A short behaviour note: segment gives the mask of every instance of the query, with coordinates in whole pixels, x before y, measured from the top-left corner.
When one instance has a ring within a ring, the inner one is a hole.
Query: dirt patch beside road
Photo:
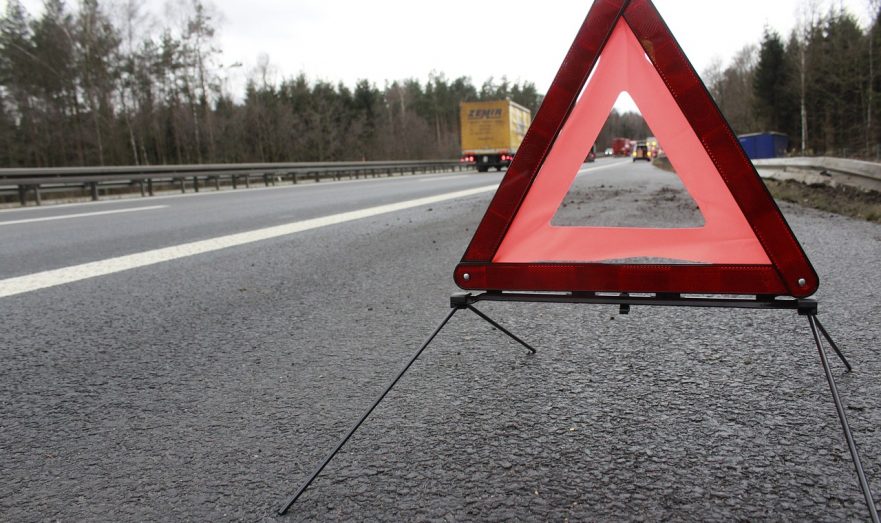
[[[784,181],[763,178],[764,182],[775,199],[877,223],[881,223],[881,193],[873,191],[867,191],[843,185],[834,186],[815,184],[806,184],[790,180]],[[653,165],[661,169],[675,173],[667,157],[655,159]]]
[[[866,191],[846,186],[808,185],[793,181],[781,181],[766,179],[764,181],[775,199],[874,222],[881,223],[881,193],[872,191]]]

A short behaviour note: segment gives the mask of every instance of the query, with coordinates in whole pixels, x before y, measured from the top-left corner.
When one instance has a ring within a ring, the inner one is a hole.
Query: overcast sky
[[[441,1],[399,0],[206,0],[223,14],[218,33],[223,65],[242,63],[241,67],[230,70],[232,91],[238,91],[246,76],[252,72],[261,54],[267,55],[279,78],[304,72],[311,78],[352,84],[364,77],[381,86],[385,80],[411,78],[426,79],[431,71],[444,72],[448,78],[468,75],[477,86],[489,77],[533,81],[541,93],[546,91],[590,6],[592,0],[445,0]],[[697,70],[702,73],[716,58],[726,63],[742,46],[759,42],[766,24],[786,37],[795,25],[799,6],[812,1],[826,10],[832,5],[846,7],[866,25],[868,17],[868,0],[654,0],[657,7]],[[144,6],[162,20],[165,0],[144,0]],[[42,0],[23,0],[31,14],[39,13]]]

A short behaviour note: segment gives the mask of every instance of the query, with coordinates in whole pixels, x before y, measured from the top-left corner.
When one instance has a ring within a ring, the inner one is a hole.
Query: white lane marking
[[[0,221],[0,227],[9,225],[29,223],[49,221],[68,219],[115,214],[133,212],[153,210],[167,208],[167,205],[152,206],[132,208],[93,212],[87,213],[73,214],[35,218],[7,221]]]
[[[164,248],[58,269],[23,276],[0,280],[0,298],[11,296],[160,263],[292,234],[319,228],[461,198],[497,190],[498,184],[497,184],[358,210],[235,234]]]
[[[607,165],[592,167],[584,169],[579,170],[578,176],[588,173],[622,166],[631,163],[630,160],[624,160]]]
[[[578,176],[588,173],[622,166],[631,163],[629,160],[622,160],[605,165],[598,165],[580,169],[577,174]],[[484,177],[489,176],[493,174],[497,175],[503,173],[479,173],[475,172],[462,173],[464,174],[477,177],[477,176]],[[436,181],[442,177],[435,177],[433,178],[427,178],[417,181],[424,182],[429,182]],[[461,178],[455,178],[445,177],[449,180],[461,180]]]
[[[479,173],[475,172],[463,172],[455,173],[459,176],[455,177],[443,175],[427,175],[427,177],[421,178],[415,181],[422,183],[424,182],[447,181],[460,181],[464,178],[462,177],[477,178]],[[482,173],[479,177],[485,177]]]

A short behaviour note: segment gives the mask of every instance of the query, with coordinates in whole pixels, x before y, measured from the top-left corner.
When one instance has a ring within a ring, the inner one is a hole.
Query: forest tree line
[[[244,93],[231,94],[226,86],[231,66],[223,66],[216,40],[215,13],[199,0],[180,3],[173,21],[160,25],[142,10],[139,0],[124,0],[110,4],[96,0],[81,0],[73,10],[61,0],[45,0],[43,13],[33,18],[17,0],[10,0],[0,20],[0,166],[138,165],[208,163],[378,160],[454,158],[459,155],[458,102],[510,98],[535,112],[542,100],[533,83],[491,79],[476,87],[468,77],[449,80],[442,74],[432,74],[426,83],[411,79],[388,82],[381,87],[362,79],[353,88],[300,75],[275,81],[266,56],[249,73]]]
[[[0,20],[0,167],[374,160],[453,158],[459,156],[459,102],[509,98],[536,113],[543,99],[533,83],[490,79],[477,86],[467,77],[451,79],[433,73],[425,83],[414,79],[386,81],[382,87],[363,79],[352,87],[309,78],[305,73],[277,80],[266,56],[249,73],[243,93],[230,93],[228,78],[241,64],[223,64],[216,33],[217,14],[199,0],[186,0],[160,22],[144,11],[139,0],[79,0],[74,10],[60,0],[46,0],[39,16],[31,16],[17,0],[9,0]],[[881,87],[876,62],[881,55],[876,15],[872,26],[864,30],[853,15],[837,8],[824,13],[806,8],[804,20],[786,41],[769,28],[760,44],[748,46],[724,69],[719,62],[703,73],[709,89],[738,133],[772,130],[788,133],[799,150],[804,132],[807,153],[878,157],[881,138]],[[638,138],[651,133],[637,114],[613,112],[598,140],[601,144],[615,136]]]
[[[816,1],[802,0],[796,26],[786,37],[767,27],[761,42],[744,47],[724,69],[718,61],[702,74],[708,88],[737,134],[764,131],[777,131],[789,135],[792,154],[825,155],[848,157],[881,158],[881,47],[878,24],[881,19],[881,0],[867,0],[867,7],[872,14],[870,27],[863,29],[854,14],[838,6],[823,12]]]

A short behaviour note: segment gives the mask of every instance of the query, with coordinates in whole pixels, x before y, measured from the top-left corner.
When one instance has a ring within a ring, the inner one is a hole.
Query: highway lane
[[[305,184],[250,191],[229,191],[121,201],[97,205],[63,206],[63,210],[52,208],[0,212],[0,244],[5,246],[0,256],[0,280],[120,256],[236,234],[381,206],[477,189],[491,192],[500,179],[500,174],[455,174],[373,179],[348,182]],[[607,169],[622,166],[620,160],[583,168],[583,172],[600,174]]]
[[[446,312],[452,271],[493,193],[486,193],[256,242],[0,299],[0,353],[4,362],[0,394],[0,520],[273,519],[274,512]],[[471,316],[458,316],[295,508],[289,520],[511,519],[860,520],[865,511],[805,321],[785,313],[636,309],[625,318],[609,308],[485,305],[493,316],[539,348],[532,357]],[[0,221],[149,205],[169,205],[162,209],[0,227],[1,235],[25,226],[37,247],[24,248],[5,277],[344,212],[377,204],[476,187],[499,176],[392,180],[398,194],[387,198],[369,183],[151,199],[0,214]],[[783,209],[821,274],[821,317],[858,369],[853,375],[836,372],[873,487],[881,491],[881,368],[879,306],[872,283],[881,280],[881,227],[786,204]],[[576,188],[604,199],[566,205],[565,220],[626,224],[648,210],[663,209],[664,220],[693,218],[686,198],[669,193],[676,179],[647,165],[626,164],[580,177]],[[67,232],[42,239],[60,224]],[[617,180],[630,181],[630,187],[608,187]],[[227,206],[209,203],[229,196]]]
[[[343,212],[498,183],[499,175],[455,174],[373,179],[348,182],[302,184],[264,189],[228,191],[121,200],[97,204],[84,204],[57,209],[47,206],[43,208],[0,212],[0,244],[4,245],[0,258],[0,279],[8,277],[189,242]],[[132,210],[158,205],[164,207],[147,211],[87,216],[49,221],[2,225],[7,222],[99,212]]]

